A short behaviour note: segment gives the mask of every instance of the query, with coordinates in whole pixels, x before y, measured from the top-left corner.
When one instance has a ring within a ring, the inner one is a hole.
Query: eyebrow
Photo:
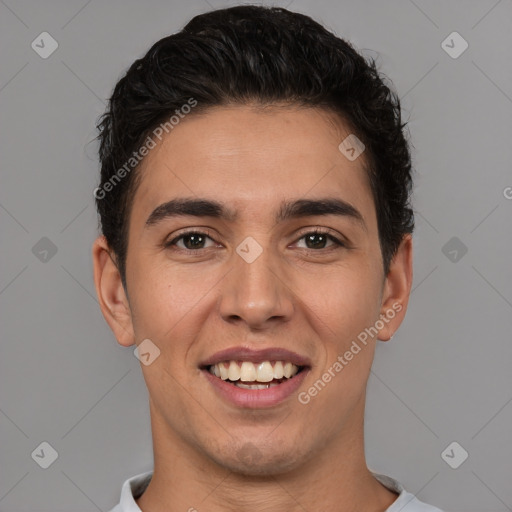
[[[282,203],[275,217],[275,222],[279,223],[290,219],[314,216],[334,215],[348,218],[354,221],[367,231],[367,227],[361,213],[354,206],[343,200],[336,198],[322,198],[320,199],[301,199],[293,201],[286,201]],[[201,198],[197,199],[187,198],[177,198],[164,203],[155,208],[146,220],[146,227],[152,226],[166,219],[182,216],[207,217],[219,218],[226,221],[233,222],[238,218],[238,214],[218,201]]]

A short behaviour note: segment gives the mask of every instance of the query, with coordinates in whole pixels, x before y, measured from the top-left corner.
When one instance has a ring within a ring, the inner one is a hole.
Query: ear
[[[112,330],[119,344],[125,346],[129,346],[135,344],[135,339],[131,312],[128,300],[124,289],[119,271],[114,259],[113,254],[104,236],[100,236],[95,241],[93,245],[92,252],[94,271],[94,279],[96,291],[98,297],[101,310],[105,319]]]
[[[413,255],[412,234],[405,235],[392,260],[388,274],[385,279],[383,290],[380,318],[385,326],[379,330],[378,339],[382,341],[388,341],[398,329],[404,318],[406,312],[412,284],[413,274]]]

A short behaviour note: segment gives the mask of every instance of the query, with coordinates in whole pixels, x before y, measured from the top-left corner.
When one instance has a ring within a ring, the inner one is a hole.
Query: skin
[[[199,363],[216,352],[236,345],[254,348],[283,347],[310,358],[313,367],[298,391],[307,391],[366,328],[371,326],[397,302],[402,308],[379,332],[378,338],[386,342],[398,328],[405,315],[412,282],[412,237],[405,236],[385,277],[378,237],[376,213],[364,167],[364,154],[351,163],[337,148],[349,132],[340,119],[321,110],[246,105],[211,109],[204,114],[186,116],[141,163],[142,181],[135,195],[130,219],[125,292],[113,256],[103,236],[97,239],[93,248],[95,285],[104,317],[121,345],[127,347],[148,338],[162,351],[151,365],[140,365],[149,391],[154,454],[154,475],[145,493],[136,502],[144,512],[189,510],[230,511],[386,510],[398,497],[373,478],[365,463],[363,436],[365,393],[377,338],[373,338],[307,405],[299,403],[296,392],[283,403],[271,408],[250,410],[235,407],[222,399],[198,368]],[[239,213],[237,221],[186,216],[171,218],[147,228],[144,222],[157,206],[173,198],[196,196],[220,201]],[[367,229],[347,217],[330,215],[291,219],[276,225],[273,218],[282,200],[315,199],[323,197],[343,198],[361,212]],[[161,246],[183,232],[186,228],[209,229],[211,235],[198,250],[185,237],[172,249]],[[237,246],[250,235],[262,246],[263,253],[250,265],[236,253]],[[340,248],[329,241],[308,246],[304,236],[318,226],[348,245]],[[199,257],[183,253],[185,247],[198,251]]]

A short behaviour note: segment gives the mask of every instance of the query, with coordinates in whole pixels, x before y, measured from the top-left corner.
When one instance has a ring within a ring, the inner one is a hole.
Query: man
[[[412,185],[410,156],[401,121],[399,100],[383,82],[375,68],[346,43],[306,16],[278,8],[243,6],[197,15],[183,30],[156,43],[143,58],[134,63],[116,87],[100,125],[101,182],[95,192],[103,232],[93,246],[95,285],[103,313],[121,346],[135,345],[149,393],[155,470],[126,480],[115,512],[234,511],[439,511],[418,500],[390,478],[370,472],[365,461],[363,431],[365,392],[377,339],[388,341],[404,319],[411,287],[413,214],[408,201]]]

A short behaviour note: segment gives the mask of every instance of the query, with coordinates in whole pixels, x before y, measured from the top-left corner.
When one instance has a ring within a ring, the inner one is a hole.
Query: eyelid
[[[175,234],[169,239],[164,241],[163,246],[166,247],[173,245],[182,238],[188,235],[195,235],[193,234],[201,235],[205,235],[213,241],[218,243],[212,235],[212,231],[207,228],[198,227],[200,228],[184,228],[184,231],[179,232]],[[193,252],[197,252],[197,250]]]
[[[341,244],[348,246],[348,240],[343,236],[339,233],[329,228],[310,226],[301,229],[296,236],[296,240],[302,238],[308,234],[320,234],[329,236],[333,239]]]
[[[349,248],[349,243],[343,237],[338,234],[333,234],[332,230],[327,228],[313,227],[309,227],[299,233],[295,238],[294,244],[298,243],[306,237],[306,236],[311,234],[316,235],[324,235],[332,241],[333,245],[320,249],[315,249],[303,248],[303,250],[312,253],[326,253],[332,250],[337,250],[345,248]]]

